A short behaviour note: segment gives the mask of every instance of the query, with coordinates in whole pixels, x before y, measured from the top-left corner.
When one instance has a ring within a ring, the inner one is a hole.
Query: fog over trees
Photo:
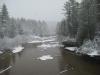
[[[11,47],[7,45],[10,45],[8,44],[15,45],[13,44],[17,45],[15,44],[20,43],[18,44],[22,43],[27,42],[28,38],[30,39],[30,36],[41,36],[39,37],[48,36],[49,34],[47,24],[45,21],[39,21],[30,19],[20,18],[16,18],[10,17],[9,12],[9,10],[7,10],[7,6],[4,4],[3,4],[0,14],[0,45],[1,49],[5,47],[5,48],[7,47]],[[18,42],[16,42],[17,40]]]

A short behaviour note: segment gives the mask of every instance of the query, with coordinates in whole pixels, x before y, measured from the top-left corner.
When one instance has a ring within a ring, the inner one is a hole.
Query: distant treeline
[[[95,36],[98,36],[100,32],[100,21],[99,23],[100,16],[99,18],[100,14],[99,16],[100,12],[99,10],[100,8],[100,1],[98,0],[82,0],[82,2],[80,3],[75,0],[68,0],[64,5],[65,16],[65,20],[64,18],[61,22],[58,23],[57,30],[57,34],[60,35],[68,37],[75,38],[77,42],[79,42],[83,43],[84,40],[93,40]]]
[[[13,38],[18,35],[22,35],[27,34],[36,35],[43,36],[48,34],[47,23],[44,21],[39,21],[28,19],[21,18],[21,19],[16,18],[18,19],[12,18],[10,17],[6,6],[4,3],[3,5],[0,12],[0,38],[3,39],[5,37]]]

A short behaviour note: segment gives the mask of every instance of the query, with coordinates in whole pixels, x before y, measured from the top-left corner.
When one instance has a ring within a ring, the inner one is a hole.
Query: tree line
[[[16,18],[10,17],[8,12],[7,7],[5,4],[3,4],[1,9],[0,12],[0,39],[3,39],[5,37],[13,38],[17,36],[18,35],[26,35],[24,34],[36,35],[43,36],[48,34],[47,23],[44,21],[39,21],[28,19],[22,18],[18,19],[20,18]]]
[[[92,40],[96,37],[94,36],[98,36],[100,31],[99,27],[100,29],[99,23],[100,25],[99,20],[98,13],[99,13],[98,9],[100,6],[100,1],[96,0],[82,0],[82,2],[80,2],[80,3],[75,0],[68,0],[64,5],[65,17],[62,21],[58,23],[57,32],[58,35],[66,36],[67,37],[73,38],[77,41],[75,42],[80,42],[81,44],[86,40]]]

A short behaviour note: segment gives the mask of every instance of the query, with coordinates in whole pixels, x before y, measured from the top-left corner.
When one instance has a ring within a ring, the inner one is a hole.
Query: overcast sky
[[[23,17],[29,19],[43,20],[50,21],[59,21],[64,17],[63,14],[63,9],[62,11],[63,7],[63,6],[66,1],[67,0],[7,0],[3,1],[5,0],[0,0],[1,1],[7,2],[6,3],[10,16],[12,16],[18,18],[16,17],[20,18]]]

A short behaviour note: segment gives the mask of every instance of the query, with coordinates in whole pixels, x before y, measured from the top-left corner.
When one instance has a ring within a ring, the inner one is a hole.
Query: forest
[[[7,11],[7,6],[4,4],[3,4],[1,9],[0,16],[0,47],[1,51],[3,49],[8,49],[19,45],[27,42],[33,39],[32,38],[32,37],[37,36],[41,36],[41,37],[50,35],[48,34],[47,23],[44,21],[39,21],[30,19],[20,18],[16,18],[10,17],[8,10]]]
[[[78,2],[74,0],[68,0],[64,5],[65,17],[62,21],[58,23],[57,32],[58,36],[60,36],[60,42],[65,42],[63,41],[69,42],[67,41],[71,42],[75,42],[79,44],[78,45],[81,49],[83,53],[84,51],[85,50],[87,54],[87,51],[91,52],[92,49],[92,51],[96,50],[100,50],[97,48],[99,47],[98,42],[99,44],[100,30],[100,21],[99,23],[100,16],[99,18],[100,14],[100,10],[99,12],[100,6],[100,1],[98,0],[83,0],[80,2]],[[84,49],[85,47],[86,49]]]

